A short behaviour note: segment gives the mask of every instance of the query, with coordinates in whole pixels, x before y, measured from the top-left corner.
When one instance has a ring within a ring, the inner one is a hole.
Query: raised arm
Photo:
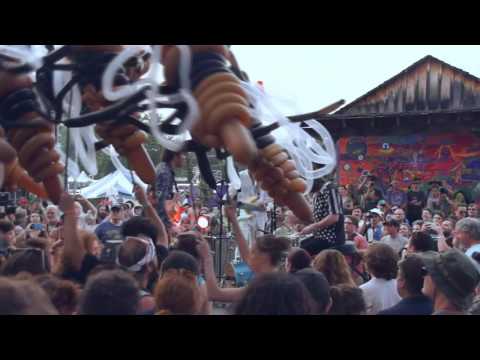
[[[236,214],[236,208],[235,203],[229,203],[225,208],[225,213],[230,222],[235,236],[234,237],[238,245],[241,258],[248,264],[250,264],[250,259],[251,253],[247,242],[240,227]]]
[[[76,195],[76,200],[80,202],[84,208],[88,209],[86,212],[89,210],[91,211],[93,216],[96,218],[97,216],[97,210],[95,206],[87,199],[81,195]]]
[[[86,254],[86,251],[79,237],[77,220],[74,209],[74,199],[66,192],[61,195],[59,206],[60,210],[64,212],[64,222],[63,229],[64,243],[63,256],[64,264],[71,266],[72,270],[76,271],[80,271],[83,260]]]
[[[156,243],[165,247],[168,248],[168,237],[167,232],[165,226],[163,222],[158,215],[157,211],[155,209],[148,199],[148,198],[144,190],[139,186],[135,184],[134,190],[136,198],[144,208],[146,217],[150,219],[157,229],[158,231],[158,236],[156,240],[155,238]]]
[[[199,235],[200,240],[197,246],[197,250],[202,260],[204,268],[204,273],[209,301],[232,302],[236,302],[240,301],[244,294],[246,288],[220,288],[218,285],[214,270],[213,259],[208,242],[204,238]]]

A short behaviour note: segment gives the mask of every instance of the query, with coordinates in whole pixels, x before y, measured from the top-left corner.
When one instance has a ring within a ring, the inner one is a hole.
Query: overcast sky
[[[282,45],[233,45],[232,48],[242,69],[246,71],[252,81],[263,80],[266,91],[285,101],[278,105],[288,115],[297,112],[308,112],[317,110],[338,100],[343,99],[349,103],[403,70],[426,55],[432,55],[454,66],[480,77],[480,46],[437,45],[433,46],[423,45],[404,46],[396,45],[381,46],[377,45]]]

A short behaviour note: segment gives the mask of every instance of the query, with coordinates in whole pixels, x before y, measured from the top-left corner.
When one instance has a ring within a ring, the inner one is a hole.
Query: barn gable
[[[432,112],[450,110],[468,109],[480,106],[480,79],[460,69],[454,67],[432,56],[428,55],[374,89],[339,110],[334,114],[351,115],[382,114],[389,114],[415,112]]]

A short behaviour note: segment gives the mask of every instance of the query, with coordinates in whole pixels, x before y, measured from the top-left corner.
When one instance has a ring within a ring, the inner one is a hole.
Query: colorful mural
[[[360,137],[342,138],[337,143],[340,156],[339,167],[340,183],[345,184],[356,183],[360,175],[366,171],[378,177],[382,184],[386,185],[394,180],[398,181],[401,188],[406,189],[415,178],[423,182],[435,180],[445,180],[456,188],[474,188],[480,180],[480,139],[468,132],[455,134],[418,134],[409,136],[371,137]]]

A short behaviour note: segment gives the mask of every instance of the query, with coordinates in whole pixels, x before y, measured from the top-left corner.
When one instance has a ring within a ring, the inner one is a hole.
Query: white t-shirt
[[[363,292],[367,308],[367,314],[374,315],[383,310],[391,307],[397,304],[402,299],[398,293],[396,279],[389,280],[374,278],[359,287]]]

